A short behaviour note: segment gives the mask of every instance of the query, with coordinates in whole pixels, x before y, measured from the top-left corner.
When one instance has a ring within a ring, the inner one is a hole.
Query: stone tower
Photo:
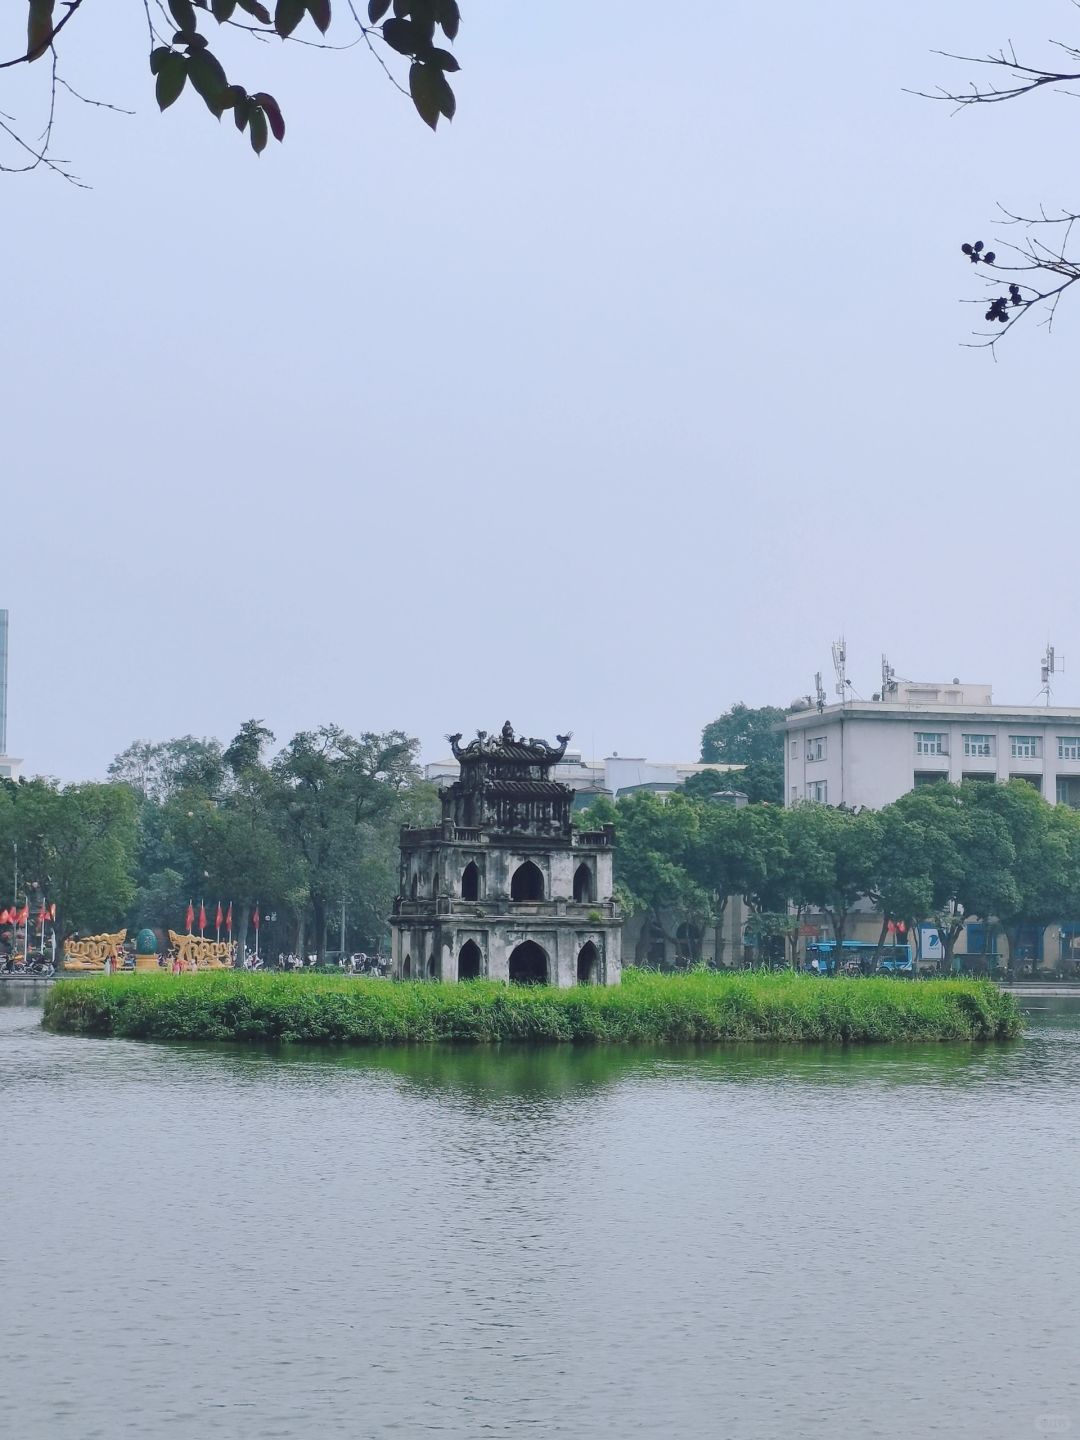
[[[448,737],[460,766],[460,778],[441,792],[442,822],[436,829],[402,828],[400,888],[391,922],[393,973],[398,978],[434,978],[449,981],[478,978],[569,987],[578,983],[618,984],[621,971],[621,922],[613,896],[613,827],[594,832],[574,831],[570,822],[573,791],[550,777],[550,768],[561,760],[570,736],[558,736],[559,745],[516,736],[508,721],[497,736],[482,731],[464,747],[460,735]]]

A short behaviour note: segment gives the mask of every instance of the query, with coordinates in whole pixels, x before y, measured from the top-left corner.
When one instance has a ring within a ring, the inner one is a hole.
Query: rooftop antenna
[[[896,670],[888,663],[887,656],[883,653],[881,659],[881,672],[882,678],[881,697],[884,702],[897,693]]]
[[[815,680],[816,702],[818,713],[822,712],[826,703],[826,692],[823,684],[821,671],[815,673]]]
[[[1041,688],[1038,694],[1044,698],[1044,703],[1049,707],[1052,691],[1052,678],[1058,670],[1064,672],[1065,664],[1065,657],[1056,655],[1054,646],[1048,643],[1041,661]]]
[[[831,646],[834,669],[836,676],[836,693],[844,704],[849,683],[846,676],[846,642],[842,636]]]

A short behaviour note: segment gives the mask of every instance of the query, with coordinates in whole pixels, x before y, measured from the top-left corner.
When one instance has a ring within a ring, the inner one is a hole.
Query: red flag
[[[258,905],[256,905],[252,918],[252,924],[256,931],[259,931],[261,920]]]
[[[194,910],[192,902],[189,900],[185,918],[185,922],[187,933],[191,934],[194,922]]]
[[[0,910],[0,926],[11,924],[11,918],[8,909],[4,908],[3,910]]]
[[[43,900],[37,917],[37,922],[42,925],[48,917],[48,910]]]
[[[206,927],[207,920],[204,902],[200,901],[199,914],[199,925],[200,935],[202,935]]]
[[[223,921],[223,913],[220,899],[217,903],[216,911],[215,926],[218,931],[221,929]]]
[[[232,903],[230,900],[225,919],[225,924],[228,931],[231,934],[233,926],[233,910]]]
[[[28,904],[24,903],[24,904],[19,912],[17,919],[17,924],[25,924],[28,922],[29,916]]]

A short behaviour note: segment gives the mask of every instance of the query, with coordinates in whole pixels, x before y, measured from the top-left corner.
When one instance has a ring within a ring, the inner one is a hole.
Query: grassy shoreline
[[[60,981],[46,995],[43,1026],[59,1033],[137,1038],[376,1045],[445,1042],[623,1043],[751,1041],[854,1044],[860,1043],[1006,1040],[1020,1035],[1023,1024],[1015,998],[985,980],[820,979],[792,973],[703,973],[660,975],[627,971],[619,987],[527,988],[478,981],[461,984],[405,983],[332,977],[218,972],[190,976],[128,975]]]

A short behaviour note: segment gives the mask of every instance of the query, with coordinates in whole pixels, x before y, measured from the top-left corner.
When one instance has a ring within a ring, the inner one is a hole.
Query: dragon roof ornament
[[[484,758],[511,760],[526,763],[550,765],[559,762],[563,757],[573,732],[557,736],[557,746],[535,737],[516,736],[511,723],[507,720],[499,733],[493,734],[479,729],[475,738],[462,747],[462,733],[447,735],[454,756],[459,762],[474,761]]]

